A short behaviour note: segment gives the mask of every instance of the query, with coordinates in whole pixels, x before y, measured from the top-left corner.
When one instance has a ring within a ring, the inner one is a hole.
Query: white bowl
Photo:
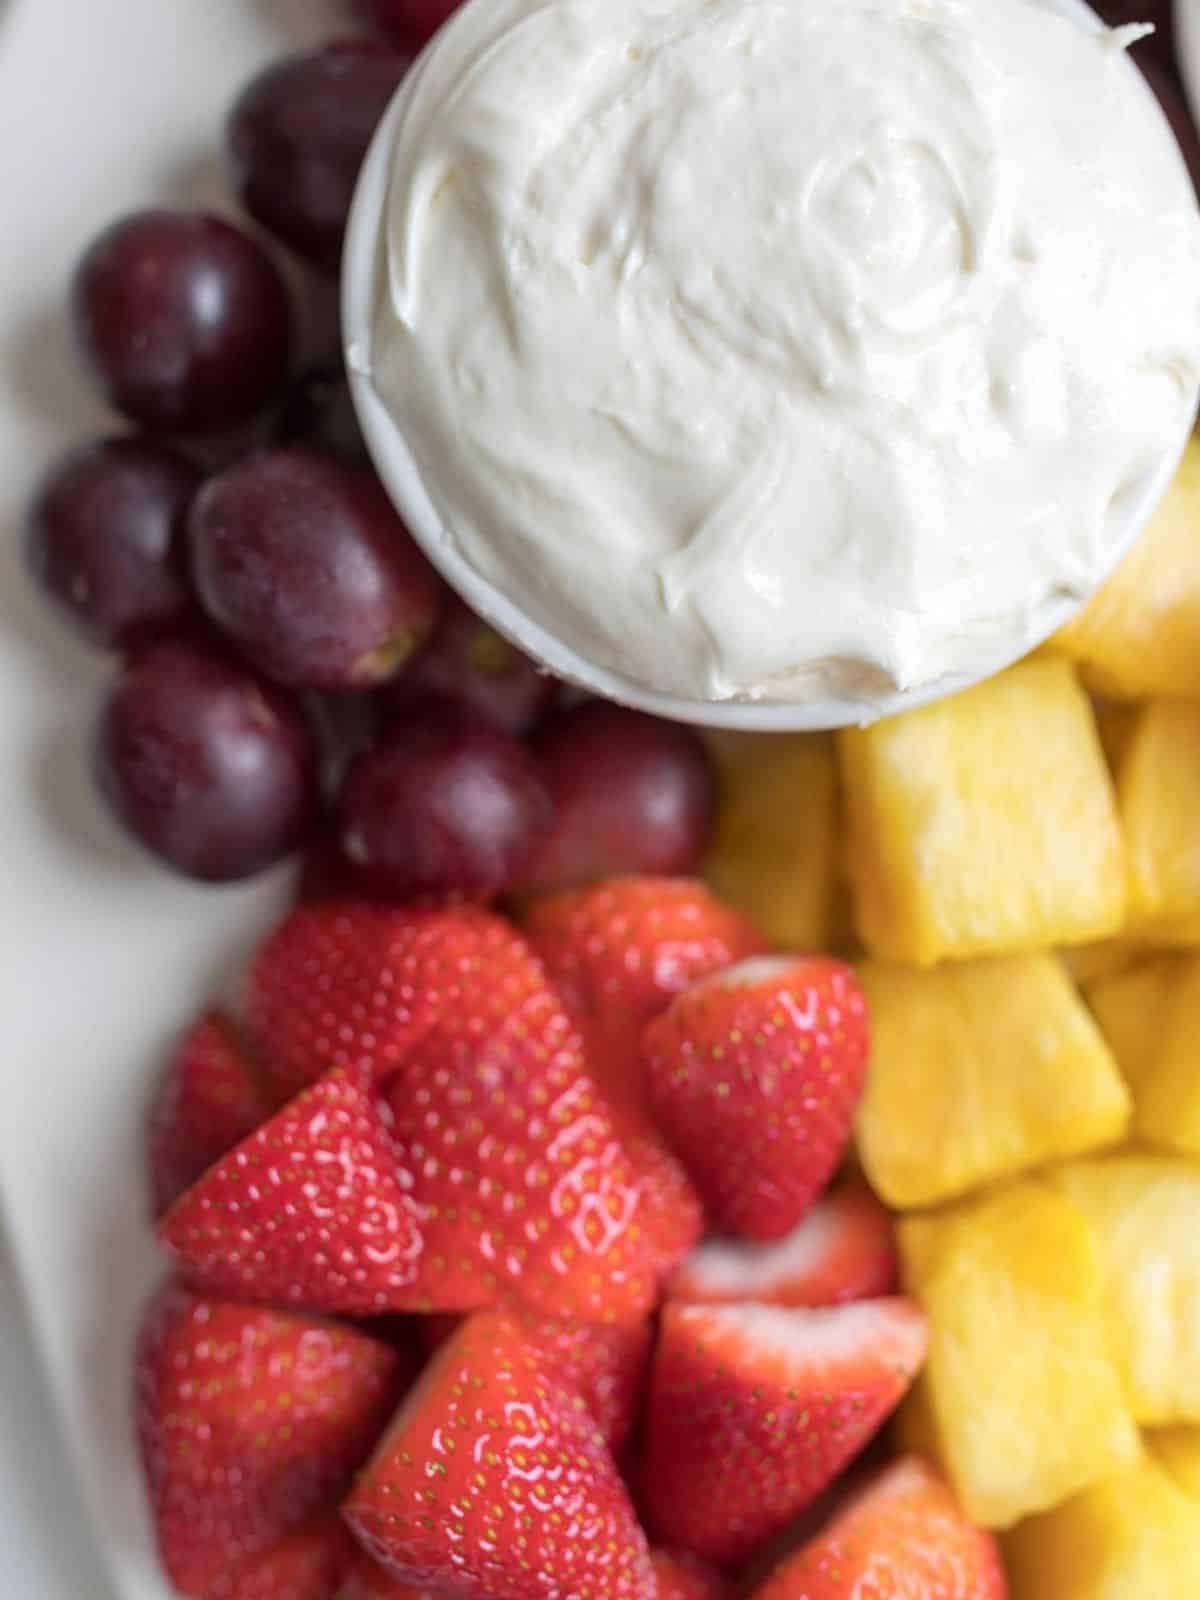
[[[972,674],[948,675],[916,691],[896,692],[867,713],[860,702],[833,700],[799,702],[692,699],[656,691],[586,658],[526,614],[497,587],[482,577],[458,550],[430,499],[402,433],[373,385],[370,370],[371,330],[381,286],[379,240],[388,191],[390,160],[396,126],[404,112],[407,90],[403,84],[379,125],[363,167],[348,224],[342,269],[342,323],[351,391],[365,440],[381,480],[419,545],[452,588],[496,630],[563,679],[593,693],[677,721],[715,727],[776,732],[831,729],[916,707],[969,686],[1013,663],[1023,651],[984,648]],[[1172,478],[1192,427],[1191,420],[1165,442],[1159,463],[1128,501],[1127,524],[1114,550],[1114,567],[1140,534]],[[1081,603],[1066,596],[1049,607],[1040,633],[1026,648],[1033,648],[1070,619]],[[1084,0],[1041,0],[1049,8],[1100,28],[1100,21]],[[1124,63],[1157,108],[1158,102],[1135,65]]]

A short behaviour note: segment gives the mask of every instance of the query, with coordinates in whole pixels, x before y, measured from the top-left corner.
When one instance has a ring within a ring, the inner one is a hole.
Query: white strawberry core
[[[901,1298],[888,1298],[833,1307],[796,1309],[749,1303],[727,1306],[697,1306],[685,1308],[684,1317],[710,1333],[723,1333],[736,1340],[748,1361],[765,1356],[810,1377],[815,1366],[835,1368],[864,1359],[915,1374],[924,1359],[927,1337],[925,1320],[915,1306]]]
[[[790,1233],[781,1239],[763,1245],[713,1238],[700,1245],[686,1262],[688,1277],[712,1292],[722,1294],[733,1293],[751,1298],[795,1277],[806,1274],[825,1259],[837,1241],[837,1222],[827,1205],[817,1204]]]
[[[804,958],[794,955],[766,955],[748,958],[700,979],[688,992],[695,993],[711,988],[730,989],[772,983],[782,979],[797,968]]]

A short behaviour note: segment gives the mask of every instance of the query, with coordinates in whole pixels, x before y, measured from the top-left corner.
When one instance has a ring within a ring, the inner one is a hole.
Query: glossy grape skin
[[[382,742],[353,761],[342,787],[337,806],[339,838],[346,858],[378,891],[405,898],[427,895],[452,895],[484,901],[509,890],[530,861],[551,820],[552,806],[534,762],[522,744],[458,702],[429,696],[395,722]]]
[[[234,185],[249,214],[309,263],[328,271],[337,271],[345,228],[359,170],[377,123],[410,64],[410,57],[382,43],[353,41],[288,58],[267,68],[247,86],[233,106],[228,125],[228,149]]]
[[[402,714],[414,696],[436,693],[458,700],[505,731],[521,737],[530,732],[547,713],[558,694],[559,683],[495,631],[459,599],[451,595],[433,635],[385,691],[388,705]]]
[[[445,592],[371,472],[343,464],[327,454],[298,446],[261,449],[208,482],[194,501],[188,523],[193,582],[208,615],[266,676],[291,687],[331,691],[372,686],[390,677],[429,636],[440,614]]]
[[[26,547],[30,568],[45,594],[86,639],[103,648],[123,647],[185,618],[192,606],[181,549],[186,512],[201,480],[199,470],[178,452],[151,439],[130,437],[102,440],[82,446],[57,462],[41,483],[29,510]]]
[[[534,737],[532,746],[556,809],[554,826],[520,884],[524,892],[547,892],[580,886],[616,874],[686,874],[696,869],[707,844],[715,812],[716,792],[710,761],[698,735],[692,729],[596,699],[552,718]]]
[[[376,22],[394,37],[413,49],[420,49],[459,7],[461,0],[372,0]]]
[[[157,641],[130,657],[102,710],[94,752],[98,786],[115,814],[148,850],[186,876],[214,883],[244,878],[292,853],[310,833],[317,811],[317,766],[313,740],[298,706],[288,695],[207,644],[187,639]]]
[[[290,340],[290,311],[284,282],[262,247],[246,233],[216,216],[158,210],[138,213],[114,223],[92,243],[76,269],[71,295],[73,320],[82,357],[112,406],[150,431],[187,434],[234,428],[250,419],[277,391],[285,374]]]
[[[1141,70],[1155,93],[1176,139],[1197,193],[1200,194],[1200,137],[1183,93],[1172,78],[1152,61],[1141,62]]]
[[[359,426],[344,371],[338,366],[314,366],[299,374],[290,386],[278,419],[276,437],[277,443],[304,445],[325,451],[352,465],[367,465],[369,457]]]

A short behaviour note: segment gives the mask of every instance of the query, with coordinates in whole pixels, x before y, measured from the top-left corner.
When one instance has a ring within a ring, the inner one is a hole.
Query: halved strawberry
[[[282,1096],[291,1096],[335,1066],[345,1066],[379,1082],[394,1068],[443,1008],[456,1006],[472,992],[491,942],[507,940],[510,931],[502,920],[472,907],[442,908],[396,907],[355,900],[333,900],[296,906],[260,948],[247,978],[245,1009],[250,1041]]]
[[[189,1279],[211,1291],[350,1314],[370,1315],[409,1306],[424,1246],[418,1210],[412,1198],[412,1176],[402,1164],[373,1091],[352,1070],[339,1067],[311,1086],[222,1159],[174,1204],[160,1225],[160,1237]]]
[[[894,1462],[861,1488],[836,1514],[825,1530],[789,1557],[754,1595],[754,1600],[1005,1600],[1008,1590],[995,1537],[968,1521],[947,1485],[920,1457],[910,1456]]]
[[[541,1349],[556,1376],[579,1391],[610,1447],[615,1451],[631,1436],[639,1414],[643,1384],[653,1341],[651,1321],[608,1324],[585,1323],[570,1319],[538,1317],[526,1312],[512,1311]],[[419,1319],[419,1343],[431,1355],[451,1337],[464,1319],[456,1315],[435,1315]]]
[[[480,961],[471,990],[443,1010],[393,1076],[389,1090],[396,1135],[413,1174],[426,1242],[415,1309],[466,1310],[514,1294],[540,1313],[597,1322],[639,1319],[654,1305],[661,1280],[696,1242],[702,1221],[693,1200],[668,1191],[601,1096],[587,1068],[579,1036],[530,946],[510,927]]]
[[[641,1484],[650,1527],[664,1543],[681,1547],[720,1564],[741,1560],[812,1501],[868,1442],[902,1397],[924,1359],[927,1333],[924,1315],[907,1299],[891,1298],[818,1309],[788,1309],[752,1304],[713,1306],[667,1305],[651,1373]]]
[[[240,1567],[223,1574],[205,1594],[205,1600],[334,1600],[356,1557],[356,1546],[336,1510],[315,1523],[289,1536]]]
[[[147,1124],[148,1158],[154,1213],[157,1218],[220,1157],[251,1132],[267,1117],[272,1109],[230,1019],[215,1010],[204,1014],[187,1030],[167,1066],[151,1106]]]
[[[817,1202],[790,1233],[777,1241],[757,1243],[712,1237],[698,1245],[667,1285],[668,1295],[694,1303],[726,1303],[749,1301],[785,1306],[821,1306],[891,1294],[898,1286],[898,1265],[893,1226],[889,1212],[865,1184],[851,1180],[832,1189]]]
[[[683,1552],[654,1549],[650,1554],[657,1584],[657,1600],[723,1600],[730,1589],[721,1575],[696,1557]]]
[[[868,1051],[866,1004],[852,969],[840,962],[822,957],[757,957],[693,985],[644,1029],[643,1044],[653,1103],[660,1124],[701,1193],[718,1228],[756,1239],[775,1239],[790,1231],[826,1184],[842,1157],[865,1079]]]
[[[655,1585],[646,1542],[608,1449],[577,1392],[559,1383],[519,1323],[502,1312],[490,1311],[471,1317],[439,1351],[406,1401],[342,1507],[345,1517],[368,1553],[405,1583],[450,1590],[462,1600],[524,1600],[540,1594],[550,1600],[654,1600]]]
[[[206,1298],[171,1285],[151,1301],[138,1338],[135,1363],[139,1439],[160,1550],[170,1580],[186,1595],[205,1596],[234,1569],[296,1530],[340,1495],[352,1473],[371,1449],[413,1374],[395,1350],[351,1327],[316,1318]]]
[[[767,948],[762,935],[738,913],[720,903],[702,883],[688,878],[647,877],[614,878],[594,887],[552,895],[533,902],[525,916],[524,929],[572,1013],[584,1031],[593,1070],[610,1103],[639,1123],[653,1123],[640,1053],[641,1031],[675,996],[701,979]]]

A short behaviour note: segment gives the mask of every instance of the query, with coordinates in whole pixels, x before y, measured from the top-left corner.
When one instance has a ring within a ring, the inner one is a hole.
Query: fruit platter
[[[407,312],[370,360],[346,332],[338,285],[358,175],[384,115],[423,104],[480,28],[487,44],[438,114],[458,166],[430,185],[424,228],[483,228],[480,195],[457,199],[468,154],[506,199],[505,119],[477,85],[508,60],[482,0],[111,5],[19,0],[0,19],[0,90],[38,146],[2,155],[27,253],[0,266],[7,418],[0,683],[9,756],[4,805],[8,1054],[0,1130],[0,1200],[39,1352],[108,1586],[123,1600],[1194,1600],[1200,1571],[1200,435],[1184,437],[1200,381],[1200,297],[1176,269],[1200,239],[1200,156],[1166,6],[1104,5],[1096,78],[1155,150],[1187,205],[1163,232],[1162,305],[1195,309],[1194,350],[1163,321],[1128,359],[1158,432],[1135,441],[1115,507],[1158,470],[1167,488],[1131,536],[1097,522],[1112,561],[1070,590],[1084,544],[1020,610],[1025,646],[945,695],[934,623],[912,688],[821,660],[830,702],[860,713],[753,732],[731,693],[668,719],[591,692],[467,604],[414,516],[361,389],[391,395],[438,510],[468,522],[474,502],[456,482],[438,500],[441,438],[409,415],[443,403],[442,373]],[[493,511],[518,548],[545,484],[489,454],[499,415],[543,400],[538,381],[496,399],[470,363],[490,307],[473,301],[469,332],[449,322],[462,470],[495,477]],[[1048,476],[1057,379],[1006,350],[988,402]],[[1083,504],[1135,424],[1098,424],[1113,371],[1080,345],[1070,375],[1096,428],[1054,490]],[[619,470],[663,494],[664,458],[606,417],[601,491],[573,457],[553,487],[571,528]],[[906,226],[877,207],[858,163],[821,224],[903,278]],[[936,283],[887,313],[888,363],[961,262],[939,222]],[[646,273],[644,239],[571,238],[572,296],[608,249]],[[697,603],[687,644],[725,681],[711,616],[756,660],[732,615]],[[946,1],[853,0],[865,28],[901,11],[903,48]],[[611,597],[629,619],[631,662],[662,660],[614,557]],[[540,351],[532,295],[498,313],[506,353]],[[916,206],[943,202],[944,180],[906,150],[897,182]],[[556,597],[557,551],[526,585],[543,624]],[[573,17],[570,48],[590,48],[591,0],[550,0]],[[400,303],[406,257],[387,236],[381,281]],[[458,295],[477,289],[452,240],[439,264]],[[1013,293],[1047,248],[1022,237]],[[589,634],[596,597],[573,594],[577,641]],[[486,109],[486,159],[464,109],[476,93]],[[580,333],[581,384],[607,359]],[[1017,38],[1035,0],[1002,0]],[[537,17],[494,0],[522,38]],[[819,405],[845,378],[829,356]]]

